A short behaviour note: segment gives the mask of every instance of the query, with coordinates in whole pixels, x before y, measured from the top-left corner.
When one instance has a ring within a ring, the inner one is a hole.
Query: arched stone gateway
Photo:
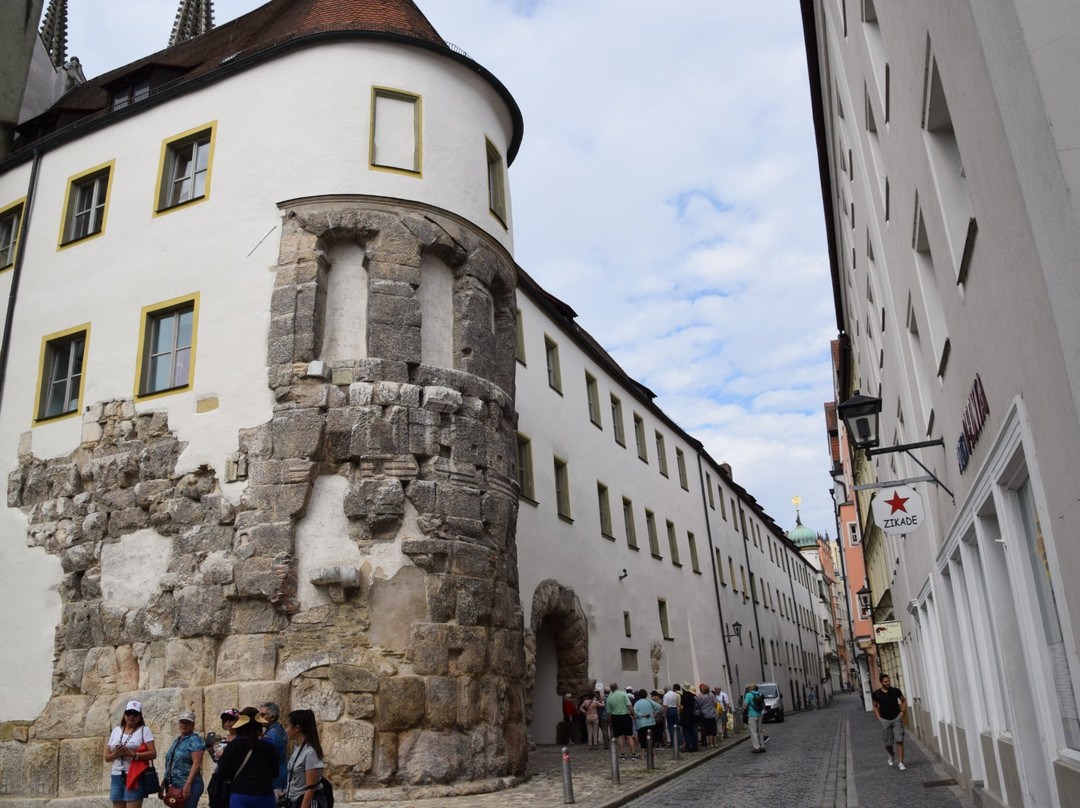
[[[530,624],[531,634],[526,643],[527,696],[526,717],[532,728],[533,738],[539,743],[552,742],[553,725],[562,718],[558,706],[561,694],[572,693],[575,699],[592,688],[593,683],[588,674],[588,623],[575,591],[548,578],[539,584],[533,595]]]

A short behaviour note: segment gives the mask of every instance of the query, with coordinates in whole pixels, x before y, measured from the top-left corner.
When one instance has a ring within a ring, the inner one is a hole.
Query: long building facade
[[[871,674],[889,673],[908,697],[913,728],[984,805],[1069,806],[1080,804],[1080,657],[1079,553],[1073,527],[1080,508],[1076,460],[1080,453],[1080,235],[1077,88],[1080,77],[1080,15],[1073,3],[909,2],[805,0],[803,10],[837,313],[836,406],[860,396],[880,399],[880,446],[868,454],[860,436],[845,432],[841,459],[866,564],[866,606],[876,637]],[[870,507],[875,491],[906,481],[913,486],[925,514],[907,534],[887,534],[888,522]]]
[[[0,634],[11,649],[0,669],[0,803],[61,805],[106,792],[103,745],[126,700],[138,697],[161,748],[179,711],[191,710],[203,731],[223,709],[267,701],[315,710],[340,802],[363,789],[455,784],[495,788],[523,775],[529,742],[554,740],[560,693],[590,691],[596,679],[644,687],[702,681],[737,693],[749,682],[775,681],[794,705],[828,675],[816,571],[761,506],[576,324],[573,310],[538,286],[513,260],[513,216],[507,170],[522,140],[522,113],[499,79],[441,38],[411,0],[274,0],[249,14],[79,85],[16,129],[13,152],[0,166],[0,298],[7,300],[0,351],[0,451],[8,492],[0,517]]]

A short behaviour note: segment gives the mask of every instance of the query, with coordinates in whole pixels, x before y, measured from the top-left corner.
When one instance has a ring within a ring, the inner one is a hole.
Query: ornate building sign
[[[962,418],[962,432],[957,442],[956,453],[959,469],[961,473],[965,471],[975,447],[980,437],[989,409],[984,389],[980,377],[976,374]]]

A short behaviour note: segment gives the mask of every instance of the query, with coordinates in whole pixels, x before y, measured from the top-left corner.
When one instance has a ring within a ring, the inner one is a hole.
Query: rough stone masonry
[[[167,414],[120,400],[91,405],[83,416],[83,443],[66,458],[36,459],[27,433],[8,481],[7,504],[27,515],[27,542],[61,558],[64,573],[51,702],[36,721],[0,724],[0,798],[19,796],[25,805],[105,793],[108,777],[101,753],[126,699],[139,698],[163,756],[181,709],[195,710],[200,728],[211,728],[222,709],[275,700],[285,709],[312,708],[320,723],[330,778],[341,792],[353,788],[474,781],[524,773],[526,750],[523,629],[517,578],[514,377],[515,273],[511,259],[475,228],[447,214],[359,197],[306,200],[284,210],[268,346],[268,379],[275,403],[270,421],[239,432],[237,453],[228,458],[222,480],[212,467],[177,473],[183,442],[170,428]],[[321,360],[334,244],[360,245],[367,274],[366,357]],[[308,577],[325,602],[301,610],[296,538],[320,478],[338,477],[342,523],[360,561],[322,566]],[[452,368],[421,363],[422,309],[417,295],[426,256],[436,257],[452,270]],[[109,597],[120,570],[140,553],[161,555],[162,572],[122,605]],[[362,559],[388,544],[398,547],[403,561],[392,575],[381,577]],[[222,482],[247,482],[238,502],[223,496]]]

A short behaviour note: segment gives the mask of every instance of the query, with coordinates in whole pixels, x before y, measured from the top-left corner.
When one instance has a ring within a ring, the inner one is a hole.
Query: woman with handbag
[[[163,801],[170,808],[196,808],[204,790],[204,785],[201,772],[205,746],[204,740],[194,732],[195,714],[189,711],[179,713],[178,719],[179,733],[166,754],[165,777]]]
[[[279,769],[277,754],[273,745],[261,739],[265,722],[255,707],[245,707],[233,726],[238,736],[227,745],[221,757],[215,777],[229,784],[229,808],[276,808],[276,799],[272,783]]]
[[[289,808],[322,808],[325,804],[322,799],[323,754],[318,734],[317,726],[313,711],[304,709],[292,711],[287,717],[285,726],[287,737],[294,745],[294,750],[288,764],[287,796]]]
[[[111,731],[103,759],[111,764],[110,798],[113,808],[141,808],[145,794],[138,771],[146,768],[146,762],[151,761],[157,756],[153,734],[145,724],[141,703],[135,700],[127,702],[121,723]],[[141,763],[132,771],[132,763]],[[132,775],[133,782],[129,782],[129,774]]]

